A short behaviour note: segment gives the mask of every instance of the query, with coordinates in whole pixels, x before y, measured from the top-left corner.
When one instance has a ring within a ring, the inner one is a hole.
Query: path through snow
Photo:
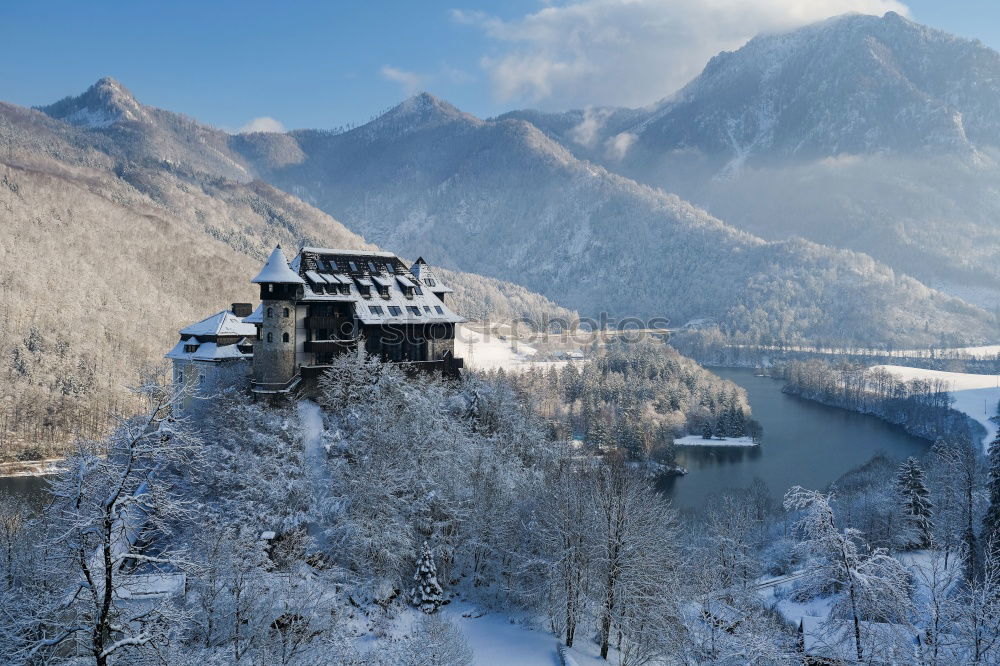
[[[324,430],[324,425],[320,406],[309,400],[300,400],[297,405],[297,410],[302,433],[303,461],[314,489],[314,497],[324,498],[330,486],[329,479],[329,471],[326,462],[326,453],[321,443]],[[310,522],[307,530],[320,546],[325,546],[325,534]]]

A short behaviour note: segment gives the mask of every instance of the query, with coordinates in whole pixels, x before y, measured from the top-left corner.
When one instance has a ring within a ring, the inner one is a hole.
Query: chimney
[[[232,303],[231,310],[234,315],[238,317],[242,318],[252,315],[253,309],[250,303]]]

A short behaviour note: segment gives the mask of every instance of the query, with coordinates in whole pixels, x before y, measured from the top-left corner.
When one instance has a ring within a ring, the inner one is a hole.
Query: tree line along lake
[[[784,381],[758,375],[756,370],[744,368],[711,368],[714,373],[746,389],[753,416],[763,427],[763,436],[758,447],[715,446],[677,447],[677,462],[689,470],[688,475],[666,479],[659,485],[679,510],[696,509],[704,504],[710,495],[732,488],[748,487],[756,477],[765,482],[774,498],[779,500],[788,488],[797,485],[812,489],[822,489],[848,471],[866,462],[879,452],[902,460],[909,456],[921,457],[929,450],[930,442],[907,434],[900,428],[875,417],[825,405],[783,393]]]

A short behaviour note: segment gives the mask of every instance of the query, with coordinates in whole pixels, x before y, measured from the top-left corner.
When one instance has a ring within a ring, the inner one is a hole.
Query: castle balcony
[[[352,351],[357,348],[357,339],[350,338],[346,339],[318,340],[308,341],[304,342],[304,351],[314,353],[327,353],[338,354],[343,352]]]
[[[305,324],[307,328],[314,330],[318,330],[322,329],[338,331],[347,331],[352,329],[354,324],[353,319],[341,316],[321,316],[311,315],[306,318]]]

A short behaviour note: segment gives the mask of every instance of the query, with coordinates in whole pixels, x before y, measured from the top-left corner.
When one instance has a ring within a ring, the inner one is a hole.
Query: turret
[[[424,288],[432,293],[443,303],[445,293],[453,293],[453,289],[445,285],[430,268],[423,258],[419,257],[410,268],[410,272],[415,276]]]
[[[259,340],[254,344],[253,369],[253,390],[262,393],[285,392],[294,387],[298,379],[296,360],[296,306],[304,281],[297,273],[290,268],[279,245],[274,249],[260,272],[251,282],[260,285],[260,292],[262,321]]]

